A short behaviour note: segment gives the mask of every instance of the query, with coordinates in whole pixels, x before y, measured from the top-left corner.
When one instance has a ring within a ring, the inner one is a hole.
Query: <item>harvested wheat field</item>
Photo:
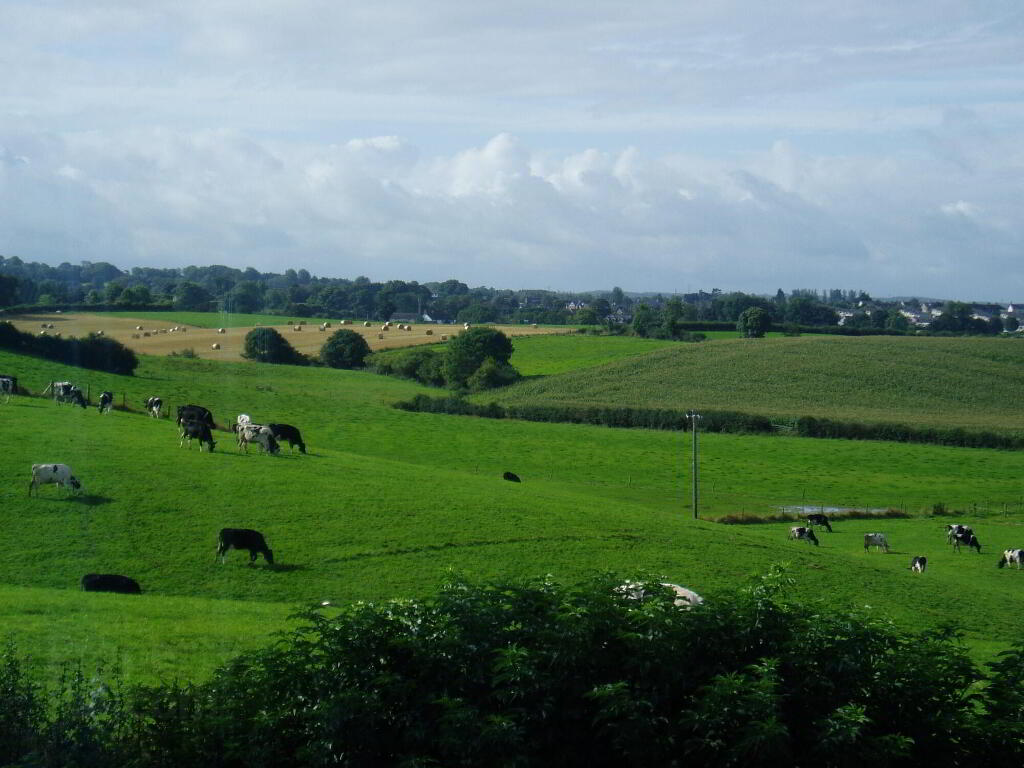
[[[254,326],[217,329],[177,323],[172,312],[162,321],[81,313],[47,313],[7,317],[19,330],[35,333],[59,334],[63,337],[82,336],[98,332],[115,339],[138,353],[161,356],[192,349],[199,358],[241,361],[245,336]],[[287,325],[273,325],[297,351],[310,355],[317,353],[327,338],[339,328],[349,329],[364,335],[372,351],[440,342],[446,337],[451,338],[464,330],[464,325],[406,324],[391,324],[385,331],[381,322],[373,322],[368,328],[361,320],[344,325],[339,320],[321,332],[319,324]],[[529,335],[568,333],[569,328],[514,325],[494,325],[511,337]]]

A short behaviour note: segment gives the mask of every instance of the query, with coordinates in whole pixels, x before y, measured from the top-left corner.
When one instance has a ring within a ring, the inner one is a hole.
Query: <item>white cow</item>
[[[971,527],[963,524],[946,524],[947,536],[947,543],[953,544],[954,540],[958,535],[963,534],[972,535],[973,531]]]
[[[262,425],[249,423],[237,423],[234,427],[238,437],[238,446],[248,453],[247,447],[249,443],[258,443],[266,453],[276,454],[279,450],[279,446],[270,428]]]
[[[682,586],[670,583],[660,583],[661,586],[672,590],[676,596],[673,602],[675,606],[688,609],[703,604],[704,600],[699,594]],[[614,591],[630,599],[642,601],[648,594],[640,582],[628,581],[616,587]]]
[[[81,489],[82,485],[79,480],[73,476],[71,468],[65,464],[33,464],[31,470],[31,479],[29,489],[30,497],[34,488],[38,496],[38,485],[54,483],[71,492]]]
[[[883,550],[887,553],[889,552],[889,546],[885,535],[881,533],[866,533],[864,536],[864,548],[866,553],[872,545],[873,546]]]
[[[1001,559],[998,564],[999,569],[1009,565],[1015,565],[1019,571],[1024,563],[1024,549],[1009,549],[1004,551]]]

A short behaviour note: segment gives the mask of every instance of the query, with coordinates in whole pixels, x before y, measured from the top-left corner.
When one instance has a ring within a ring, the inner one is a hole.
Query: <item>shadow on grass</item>
[[[309,566],[301,564],[276,564],[272,565],[266,565],[265,568],[270,571],[286,573],[309,570]]]
[[[67,501],[90,507],[111,503],[115,499],[97,494],[93,494],[83,493],[67,497]]]

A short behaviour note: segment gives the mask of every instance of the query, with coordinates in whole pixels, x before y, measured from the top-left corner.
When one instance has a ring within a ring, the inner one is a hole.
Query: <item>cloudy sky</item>
[[[123,267],[221,263],[274,271],[303,267],[318,275],[428,281],[456,278],[475,286],[581,290],[621,288],[638,291],[861,289],[878,294],[1024,301],[1024,9],[1019,0],[792,0],[620,1],[288,0],[0,0],[0,254],[51,263],[106,260]]]

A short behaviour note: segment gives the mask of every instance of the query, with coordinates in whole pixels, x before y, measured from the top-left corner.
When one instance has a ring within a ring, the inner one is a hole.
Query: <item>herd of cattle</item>
[[[981,544],[971,527],[963,524],[946,524],[947,544],[952,545],[953,551],[959,553],[964,546],[981,554]],[[806,541],[818,547],[819,541],[814,532],[814,526],[825,527],[830,534],[833,530],[829,518],[823,514],[812,514],[807,516],[806,525],[790,527],[789,539]],[[874,547],[880,551],[889,552],[889,544],[884,533],[864,533],[864,552]],[[1019,570],[1024,564],[1024,549],[1010,549],[1004,551],[997,567],[1002,568],[1008,565],[1015,565]],[[909,570],[920,573],[927,568],[927,556],[913,556]]]
[[[249,443],[256,443],[268,454],[279,453],[279,441],[288,442],[291,451],[298,446],[300,453],[306,454],[306,446],[297,427],[286,424],[253,424],[249,415],[240,414],[230,429],[236,434],[238,447],[247,453]],[[215,560],[224,563],[226,554],[230,549],[247,550],[253,563],[261,553],[267,563],[273,565],[273,554],[261,532],[251,529],[223,528],[218,534]],[[200,452],[205,444],[212,453],[216,444],[211,433],[216,426],[211,412],[203,406],[191,405],[178,406],[176,423],[181,430],[180,447],[194,439],[200,442]],[[29,497],[34,491],[38,497],[40,485],[54,484],[72,494],[84,487],[67,464],[32,464]],[[86,591],[101,591],[140,595],[142,591],[137,581],[125,575],[89,573],[81,578],[81,588]],[[57,405],[70,404],[86,408],[86,398],[81,388],[70,382],[51,382],[42,394],[51,393]],[[144,402],[145,411],[155,418],[160,418],[163,407],[162,399],[153,395]],[[0,397],[8,398],[17,388],[15,377],[0,376]],[[100,396],[98,406],[99,413],[109,413],[113,407],[114,393],[105,390]]]

